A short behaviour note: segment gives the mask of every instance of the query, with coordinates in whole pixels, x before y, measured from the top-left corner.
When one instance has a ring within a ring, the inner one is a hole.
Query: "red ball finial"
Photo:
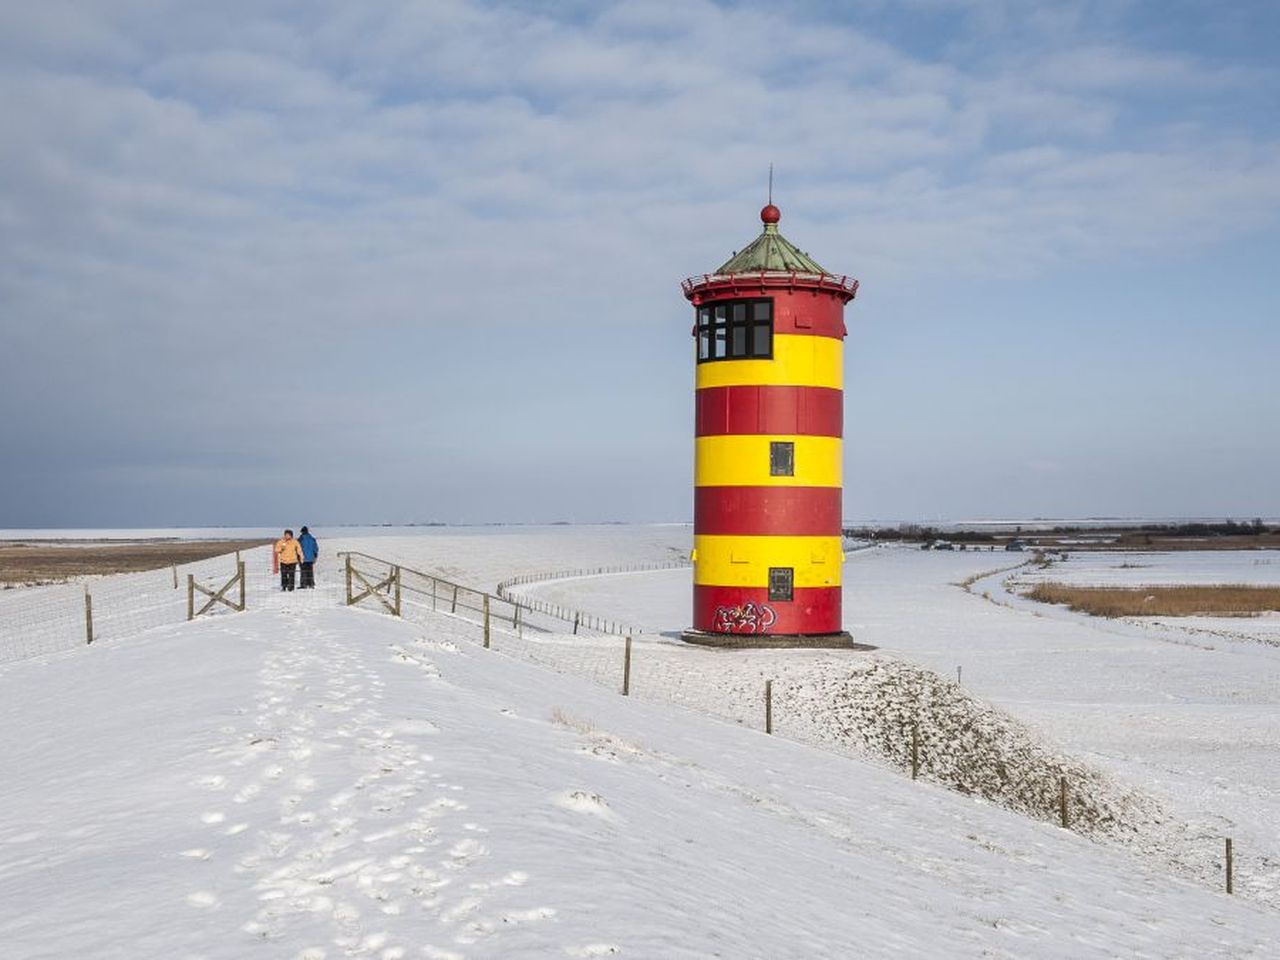
[[[778,224],[781,214],[779,208],[771,203],[770,203],[761,210],[760,216],[763,223],[768,224]]]

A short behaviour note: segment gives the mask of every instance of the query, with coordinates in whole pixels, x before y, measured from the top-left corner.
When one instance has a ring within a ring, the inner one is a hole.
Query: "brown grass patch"
[[[1280,611],[1280,587],[1231,584],[1121,587],[1090,587],[1044,582],[1037,585],[1025,595],[1037,601],[1066,605],[1073,610],[1103,617],[1140,616],[1219,616],[1236,617],[1253,616],[1270,611]]]
[[[270,540],[223,540],[219,541],[152,541],[112,543],[40,542],[0,542],[0,583],[10,584],[59,582],[76,576],[112,574],[156,569],[198,561],[266,544]]]

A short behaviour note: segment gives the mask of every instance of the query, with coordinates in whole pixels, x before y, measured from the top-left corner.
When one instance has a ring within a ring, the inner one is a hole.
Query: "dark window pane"
[[[753,357],[771,357],[771,327],[766,324],[757,324],[753,329],[751,353]]]
[[[794,572],[793,568],[771,568],[769,570],[769,601],[793,601],[793,590]]]
[[[697,358],[699,362],[725,359],[758,358],[772,358],[772,301],[743,299],[702,305],[696,308],[696,328],[699,335]],[[705,334],[706,342],[700,339]]]
[[[772,441],[770,447],[770,467],[772,476],[794,476],[794,443],[789,441]]]

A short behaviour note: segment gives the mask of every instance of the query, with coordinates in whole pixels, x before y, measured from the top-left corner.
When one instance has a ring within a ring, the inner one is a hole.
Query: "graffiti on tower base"
[[[750,601],[738,606],[721,606],[716,609],[713,621],[713,628],[716,632],[749,634],[763,633],[773,626],[777,618],[776,612],[769,605]]]

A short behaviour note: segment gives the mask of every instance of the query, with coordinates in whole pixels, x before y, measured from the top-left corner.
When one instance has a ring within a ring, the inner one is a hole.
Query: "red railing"
[[[794,271],[761,271],[752,273],[704,275],[683,280],[681,287],[686,297],[691,299],[695,292],[708,291],[734,291],[762,287],[777,287],[808,288],[833,291],[846,295],[849,300],[856,296],[859,285],[858,280],[845,276],[835,276],[827,274],[802,273]]]

